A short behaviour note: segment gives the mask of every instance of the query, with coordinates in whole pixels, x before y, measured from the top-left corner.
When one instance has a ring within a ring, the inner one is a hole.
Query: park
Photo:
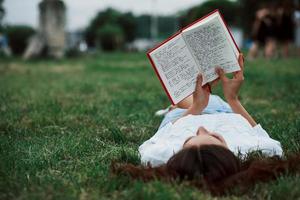
[[[147,57],[145,52],[115,50],[96,52],[54,59],[50,57],[40,57],[32,59],[25,59],[21,56],[11,57],[1,56],[0,63],[0,199],[300,199],[300,181],[299,174],[286,174],[266,183],[259,182],[246,192],[236,191],[220,197],[214,197],[210,193],[191,186],[189,182],[173,183],[157,180],[147,182],[132,179],[125,175],[116,175],[111,172],[111,163],[130,163],[136,165],[140,164],[138,147],[155,133],[162,119],[161,115],[156,117],[154,112],[170,105],[170,101],[164,91]],[[285,155],[300,154],[300,56],[293,55],[287,58],[277,57],[269,59],[261,57],[254,59],[245,59],[244,75],[245,79],[239,98],[248,111],[267,131],[271,138],[280,141]],[[224,98],[220,84],[213,88],[212,93]],[[247,55],[249,50],[242,47],[242,52]]]

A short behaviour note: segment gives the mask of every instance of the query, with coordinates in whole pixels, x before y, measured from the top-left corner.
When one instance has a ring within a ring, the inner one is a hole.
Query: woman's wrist
[[[192,109],[193,113],[198,114],[202,112],[207,105],[205,105],[201,103],[193,103],[191,107],[191,111]]]
[[[233,104],[240,103],[239,99],[237,98],[239,97],[233,97],[229,98],[226,98],[226,99],[228,103],[229,104]]]
[[[189,114],[194,115],[198,115],[203,111],[206,106],[204,105],[199,104],[195,103],[193,103],[187,110],[185,114],[184,113],[183,117],[189,115]]]
[[[236,99],[230,99],[228,102],[228,103],[232,109],[234,113],[242,115],[250,124],[253,127],[257,125],[257,123],[255,121],[243,106],[240,101],[239,101],[237,97]]]

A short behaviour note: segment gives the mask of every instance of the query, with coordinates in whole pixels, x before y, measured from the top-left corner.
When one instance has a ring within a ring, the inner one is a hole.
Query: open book
[[[215,67],[218,66],[224,69],[225,73],[229,73],[240,70],[237,58],[238,58],[239,50],[219,11],[215,10],[207,15],[178,32],[147,53],[148,57],[166,92],[172,103],[172,104],[176,104],[193,93],[195,88],[197,74],[201,73],[203,77],[203,85],[219,78],[215,71]]]

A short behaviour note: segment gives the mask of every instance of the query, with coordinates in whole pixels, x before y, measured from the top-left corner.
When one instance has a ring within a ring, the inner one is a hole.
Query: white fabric
[[[170,122],[162,128],[157,131],[155,135],[145,142],[139,147],[139,151],[141,158],[141,162],[145,165],[149,163],[153,166],[158,166],[167,162],[171,156],[181,150],[186,139],[192,136],[195,136],[198,129],[201,126],[205,127],[208,131],[217,133],[223,136],[230,150],[236,155],[240,154],[241,156],[245,155],[249,152],[256,150],[260,150],[265,154],[270,156],[277,155],[282,156],[282,149],[279,142],[269,137],[266,131],[259,125],[252,127],[245,118],[238,114],[230,113],[222,113],[218,114],[189,115],[179,119],[173,124]]]

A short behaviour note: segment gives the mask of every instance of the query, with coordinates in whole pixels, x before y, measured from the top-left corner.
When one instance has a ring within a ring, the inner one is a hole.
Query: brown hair
[[[251,186],[260,181],[263,182],[276,179],[280,175],[286,173],[300,173],[300,154],[288,157],[284,159],[277,157],[259,157],[250,157],[246,160],[239,159],[229,150],[217,145],[204,145],[199,147],[192,147],[183,149],[171,157],[167,163],[158,167],[144,166],[136,166],[132,164],[120,164],[112,163],[111,168],[113,174],[126,174],[135,179],[140,179],[144,181],[149,181],[154,179],[158,179],[170,182],[178,180],[181,181],[188,181],[193,185],[199,188],[209,190],[212,194],[219,195],[229,192],[238,185],[241,191],[245,191]]]

